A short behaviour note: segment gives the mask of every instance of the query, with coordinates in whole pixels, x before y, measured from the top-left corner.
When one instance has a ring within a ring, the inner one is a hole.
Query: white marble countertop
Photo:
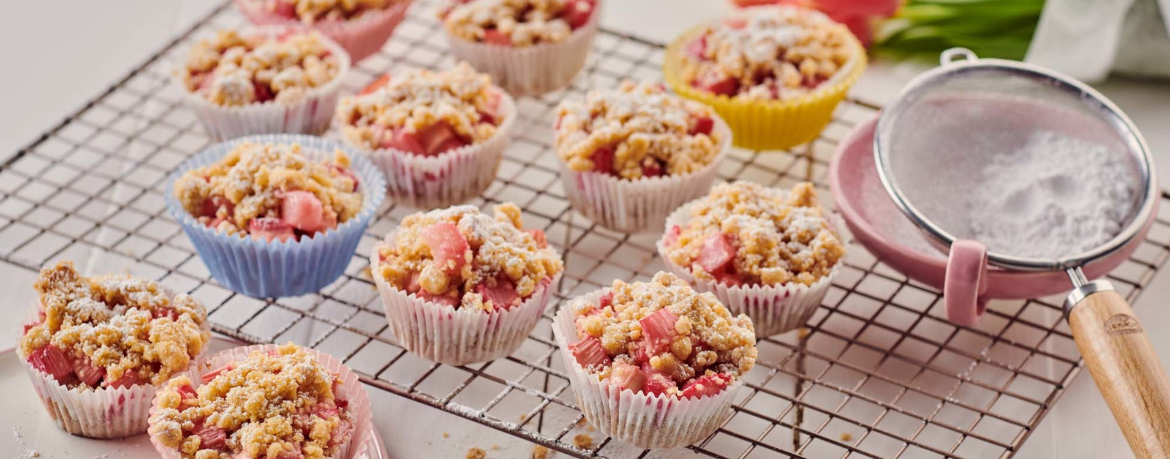
[[[0,52],[20,68],[8,64],[0,77],[0,158],[6,157],[111,84],[171,36],[216,4],[219,0],[106,0],[99,2],[64,0],[55,2],[16,2],[0,18]],[[513,437],[391,395],[381,394],[375,397],[376,420],[387,440],[392,457],[459,457],[472,446],[499,445],[499,450],[489,452],[489,457],[528,457],[531,446]],[[1017,455],[1023,458],[1126,458],[1132,456],[1087,373],[1079,377]],[[663,42],[692,24],[730,8],[722,0],[640,0],[611,5],[606,12],[605,26]],[[1170,171],[1170,94],[1170,83],[1115,80],[1096,86],[1123,108],[1144,132],[1162,171]],[[1170,312],[1162,309],[1162,300],[1170,297],[1170,280],[1165,272],[1155,278],[1136,306],[1137,314],[1150,332],[1165,367],[1170,368],[1170,334],[1157,332],[1170,329]],[[853,91],[855,96],[880,103],[890,99],[903,84],[923,68],[920,64],[876,62]],[[31,302],[33,272],[0,262],[0,291],[6,293],[8,309],[21,309]],[[0,349],[15,344],[14,314],[0,320]],[[0,415],[0,433],[23,422],[11,415]],[[0,451],[14,451],[17,447],[11,435],[0,435]],[[23,443],[36,443],[36,433],[25,431]],[[438,438],[437,431],[451,432],[450,438]],[[1170,181],[1170,173],[1161,176],[1164,188]]]

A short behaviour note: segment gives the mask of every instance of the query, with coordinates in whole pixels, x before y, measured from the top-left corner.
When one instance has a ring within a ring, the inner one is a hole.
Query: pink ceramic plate
[[[874,164],[873,137],[877,119],[876,114],[872,119],[856,126],[838,146],[828,172],[830,189],[848,227],[856,239],[883,262],[912,279],[938,289],[943,290],[947,261],[946,254],[933,246],[933,242],[910,221],[896,206],[883,187]],[[1070,282],[1064,271],[1044,272],[1021,272],[992,267],[988,271],[986,290],[980,297],[975,311],[948,311],[948,319],[967,326],[983,312],[983,304],[990,299],[1019,299],[1068,293]],[[1138,237],[1115,253],[1085,266],[1083,271],[1090,280],[1102,276],[1126,260],[1144,239],[1151,225],[1151,219],[1142,229]]]

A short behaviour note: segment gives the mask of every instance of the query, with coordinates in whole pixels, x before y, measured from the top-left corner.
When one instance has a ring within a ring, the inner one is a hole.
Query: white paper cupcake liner
[[[757,337],[765,337],[787,332],[803,326],[815,312],[830,288],[833,278],[840,272],[840,262],[828,274],[810,285],[794,283],[779,285],[763,285],[731,286],[711,280],[698,279],[689,268],[677,265],[669,258],[664,235],[656,244],[659,255],[670,271],[693,286],[697,291],[713,293],[734,315],[744,314],[752,319]],[[665,223],[666,233],[674,224],[684,228],[690,216],[689,212],[697,199],[679,208],[668,217]]]
[[[731,407],[737,392],[744,383],[738,377],[724,390],[715,395],[696,398],[679,398],[674,396],[652,395],[625,390],[599,378],[582,367],[572,355],[567,346],[579,341],[575,324],[577,311],[567,303],[554,317],[553,330],[574,393],[585,418],[602,433],[640,448],[661,449],[680,447],[698,442],[712,434],[732,415]],[[610,289],[605,289],[586,294],[583,299],[597,305],[600,299]]]
[[[456,366],[488,361],[508,356],[521,346],[541,318],[544,310],[552,298],[561,277],[560,272],[521,304],[502,311],[487,312],[462,309],[425,301],[390,284],[378,275],[380,262],[376,249],[371,256],[371,271],[385,310],[386,318],[400,345],[419,356],[437,362]]]
[[[33,367],[18,346],[17,355],[32,384],[48,413],[61,429],[73,435],[101,439],[121,438],[143,433],[147,429],[152,400],[157,390],[156,386],[147,384],[116,388],[69,387],[59,383],[50,375]],[[38,301],[32,310],[25,315],[19,326],[30,323],[36,319],[40,306]],[[204,331],[209,329],[209,323],[205,320],[203,326]],[[191,368],[180,374],[190,374]],[[196,356],[193,363],[200,357]]]
[[[720,139],[719,152],[706,167],[692,173],[630,180],[596,172],[580,172],[571,170],[564,161],[558,161],[561,171],[562,183],[567,199],[575,209],[600,226],[620,232],[633,233],[659,229],[671,211],[687,202],[706,195],[717,176],[719,165],[730,151],[732,140],[731,130],[722,119],[715,115],[715,133]]]
[[[382,172],[387,180],[387,192],[393,202],[421,209],[441,208],[464,202],[483,193],[495,179],[505,151],[510,142],[517,115],[514,98],[501,91],[500,108],[505,116],[495,135],[482,143],[466,146],[434,156],[423,156],[392,149],[381,149],[363,152]],[[361,150],[343,137],[343,141],[355,149]]]
[[[336,459],[355,459],[365,454],[369,437],[373,435],[373,423],[369,397],[357,374],[351,370],[340,360],[330,355],[311,348],[303,348],[311,354],[329,371],[337,375],[339,395],[349,402],[345,410],[349,412],[354,428],[350,440],[342,446]],[[253,352],[267,352],[276,350],[279,346],[272,344],[262,344],[229,349],[210,356],[194,365],[190,377],[195,388],[201,385],[201,376],[230,363],[244,360]],[[182,455],[176,450],[165,446],[152,436],[151,442],[163,459],[182,459]],[[149,402],[148,409],[152,416],[156,410],[156,406]]]
[[[298,102],[286,104],[273,101],[230,107],[218,105],[188,90],[180,76],[185,70],[182,64],[178,64],[172,78],[180,93],[183,103],[194,111],[211,138],[222,141],[248,135],[278,133],[320,134],[328,129],[336,108],[343,82],[351,67],[350,55],[339,45],[327,36],[323,37],[324,46],[338,57],[339,67],[337,75],[325,85],[307,90],[304,97]],[[242,33],[246,35],[263,34],[275,34],[288,28],[280,26],[267,26],[245,29]]]
[[[385,197],[385,181],[380,172],[364,156],[335,141],[312,136],[279,134],[245,137],[214,145],[181,165],[169,178],[164,198],[169,212],[184,230],[214,279],[233,291],[260,298],[296,296],[318,291],[340,277],[348,266],[365,230]],[[363,201],[361,211],[354,217],[323,233],[288,241],[269,241],[217,231],[199,222],[186,211],[174,195],[174,182],[186,172],[216,162],[242,142],[290,144],[296,143],[302,146],[302,152],[311,160],[331,159],[337,149],[343,150],[351,159],[351,169],[358,178]]]
[[[405,17],[407,11],[413,1],[398,2],[380,11],[370,12],[357,19],[348,21],[323,21],[307,26],[300,21],[277,16],[261,8],[261,1],[253,0],[233,0],[238,9],[252,24],[263,25],[276,25],[308,27],[321,32],[335,41],[346,50],[354,62],[358,62],[380,50],[389,39],[393,32]]]
[[[553,91],[566,86],[584,67],[595,36],[598,31],[603,1],[598,0],[595,10],[585,25],[573,31],[569,38],[562,42],[522,47],[495,45],[466,40],[450,33],[444,25],[443,29],[453,54],[457,59],[466,61],[480,71],[490,74],[500,86],[516,96],[531,96]]]

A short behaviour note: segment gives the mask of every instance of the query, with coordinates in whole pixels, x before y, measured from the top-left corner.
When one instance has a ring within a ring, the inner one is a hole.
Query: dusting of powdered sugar
[[[973,238],[987,245],[990,251],[1022,257],[1053,259],[1082,253],[1099,246],[1118,234],[1131,217],[1140,192],[1140,183],[1124,153],[1099,144],[1046,131],[1040,131],[1031,135],[1021,148],[1011,153],[993,155],[982,170],[981,181],[972,192],[968,216]]]

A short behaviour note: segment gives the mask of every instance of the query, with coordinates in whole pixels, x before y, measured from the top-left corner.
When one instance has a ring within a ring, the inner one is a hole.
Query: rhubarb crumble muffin
[[[667,82],[682,95],[712,105],[729,123],[737,136],[737,144],[748,148],[769,149],[785,148],[810,140],[823,128],[835,106],[865,68],[865,50],[846,27],[833,21],[820,12],[793,6],[776,6],[747,9],[688,32],[669,47],[664,65]]]
[[[734,392],[757,359],[756,339],[752,320],[743,315],[733,316],[712,294],[695,292],[686,282],[671,274],[660,272],[647,282],[614,281],[612,287],[571,301],[555,318],[554,330],[568,367],[571,381],[587,419],[605,433],[642,447],[667,448],[688,444],[709,435],[728,415]]]
[[[34,286],[39,296],[36,314],[24,324],[19,353],[38,392],[50,413],[62,428],[73,434],[98,438],[112,438],[140,433],[145,430],[149,400],[157,387],[171,377],[185,372],[192,361],[204,351],[210,337],[204,307],[189,295],[174,293],[147,279],[112,275],[89,277],[79,275],[71,262],[61,262],[41,270]]]
[[[658,243],[658,250],[672,271],[695,284],[699,290],[714,292],[732,311],[745,313],[752,317],[761,336],[784,332],[800,326],[819,305],[846,252],[845,245],[822,206],[811,183],[801,183],[788,190],[769,188],[750,182],[738,181],[716,186],[708,196],[694,201],[679,209],[668,219],[664,236]]]
[[[390,180],[390,193],[396,200],[421,208],[443,207],[470,199],[485,190],[494,179],[515,122],[515,113],[513,99],[493,84],[490,76],[477,72],[464,62],[446,71],[412,70],[383,76],[356,95],[343,99],[338,108],[336,118],[343,140],[367,154],[382,170]]]
[[[412,1],[408,0],[234,0],[237,7],[252,24],[278,26],[288,28],[306,28],[322,33],[339,43],[355,61],[359,61],[381,49],[403,18]]]
[[[372,274],[381,294],[391,326],[404,346],[419,354],[437,361],[467,363],[486,360],[508,354],[523,341],[540,316],[563,269],[559,254],[549,246],[543,230],[523,230],[519,208],[510,202],[495,206],[493,215],[485,215],[473,206],[459,206],[406,216],[399,227],[374,248],[371,258]]]
[[[467,61],[480,70],[491,74],[511,93],[518,95],[533,95],[554,90],[567,84],[582,69],[598,25],[599,0],[448,0],[439,15],[453,53],[458,59]]]
[[[725,123],[707,106],[669,94],[661,84],[626,82],[615,90],[592,90],[581,100],[566,100],[558,106],[555,128],[555,149],[561,161],[562,182],[569,200],[575,208],[600,225],[620,231],[635,232],[660,225],[668,213],[682,204],[707,192],[716,175],[718,163],[730,150],[731,134]]]
[[[343,274],[362,235],[385,196],[385,179],[367,159],[332,140],[303,135],[265,135],[246,137],[214,145],[183,163],[171,176],[165,198],[168,211],[182,227],[215,280],[234,291],[256,297],[295,296],[317,291]]]
[[[349,58],[337,44],[317,32],[271,29],[220,30],[212,37],[198,41],[191,49],[175,74],[186,96],[185,100],[195,111],[213,136],[219,138],[230,138],[250,134],[282,132],[299,133],[317,133],[327,128],[332,108],[336,103],[341,79],[350,67]]]
[[[289,343],[281,346],[264,345],[225,351],[201,366],[198,385],[189,377],[183,376],[170,380],[157,394],[151,412],[149,432],[153,443],[164,459],[207,459],[262,458],[345,459],[353,457],[358,443],[354,440],[369,430],[369,403],[355,375],[330,356]]]
[[[361,211],[363,200],[357,176],[349,169],[350,159],[342,150],[335,150],[331,161],[313,161],[305,156],[299,144],[245,142],[239,144],[218,161],[207,166],[190,170],[175,182],[175,196],[182,205],[197,221],[228,235],[245,235],[269,241],[295,241],[331,230],[353,218]]]

